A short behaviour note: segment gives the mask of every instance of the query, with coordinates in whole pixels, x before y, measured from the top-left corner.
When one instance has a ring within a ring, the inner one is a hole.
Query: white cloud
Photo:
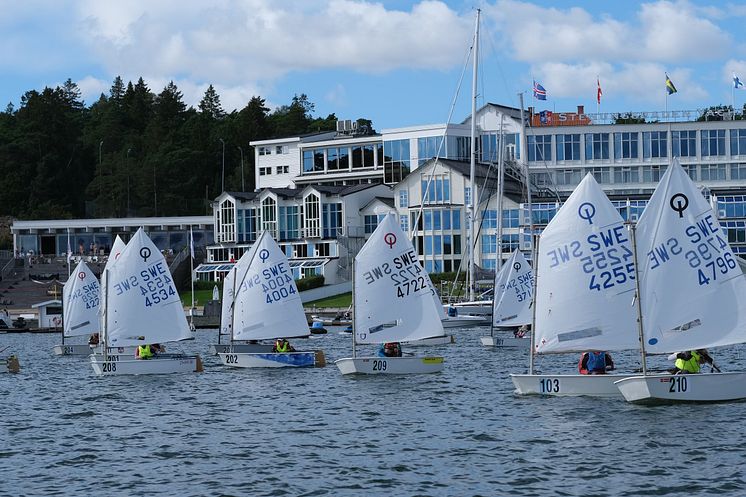
[[[723,51],[730,45],[731,36],[705,17],[716,17],[717,10],[696,7],[685,1],[671,2],[665,0],[641,5],[635,23],[618,21],[607,15],[595,18],[586,10],[576,7],[567,9],[547,8],[516,0],[498,0],[493,7],[486,9],[486,13],[495,23],[496,29],[503,33],[514,52],[516,59],[533,63],[554,61],[565,62],[592,60],[612,62],[650,61],[657,62],[690,62],[711,59],[713,55]]]
[[[97,101],[102,93],[108,96],[113,81],[106,81],[89,76],[88,76],[76,82],[76,83],[81,92],[83,100],[89,105]]]
[[[445,69],[459,64],[472,27],[473,14],[461,16],[442,2],[428,0],[415,4],[410,12],[387,10],[381,3],[347,0],[276,2],[269,0],[225,0],[207,3],[198,2],[134,0],[119,4],[94,0],[85,0],[79,4],[83,38],[88,41],[112,74],[121,73],[124,66],[130,74],[151,74],[180,80],[185,87],[188,81],[195,86],[219,82],[240,94],[243,88],[261,88],[292,72],[344,68],[366,73],[381,73],[400,68],[428,68]]]

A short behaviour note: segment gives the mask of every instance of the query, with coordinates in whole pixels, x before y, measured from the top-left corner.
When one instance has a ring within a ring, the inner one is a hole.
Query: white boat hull
[[[530,338],[526,337],[522,338],[510,337],[485,336],[480,338],[482,345],[488,347],[511,348],[516,348],[526,350],[530,350]]]
[[[231,352],[236,353],[271,353],[274,345],[268,344],[261,344],[235,343],[233,344],[227,343],[225,344],[214,344],[209,346],[209,353],[212,355],[217,355],[220,353],[227,353]]]
[[[300,351],[285,353],[241,353],[231,352],[218,354],[223,364],[230,367],[249,368],[285,368],[289,367],[293,368],[304,367],[324,367],[326,364],[324,354],[320,349],[315,351]]]
[[[461,303],[450,304],[458,310],[459,314],[466,314],[483,316],[487,316],[487,319],[491,319],[493,302],[490,300],[486,301],[461,302]],[[443,307],[447,309],[448,305]]]
[[[428,356],[424,357],[416,356],[406,357],[367,357],[345,358],[335,361],[335,363],[343,375],[352,374],[415,374],[434,373],[442,371],[444,365],[444,361],[443,357],[437,356]]]
[[[157,357],[145,360],[132,359],[124,359],[119,356],[108,356],[106,361],[103,355],[92,354],[90,358],[94,373],[98,376],[141,375],[198,372],[204,371],[200,355],[192,356],[180,355],[176,354]]]
[[[453,317],[448,317],[441,319],[442,326],[447,329],[456,328],[463,328],[489,325],[490,320],[489,316],[457,316]]]
[[[62,345],[54,345],[54,353],[57,355],[68,355],[89,356],[93,353],[100,354],[102,353],[102,346],[96,346],[93,347],[87,344],[66,344]],[[108,355],[130,355],[134,357],[136,348],[136,346],[129,346],[125,347],[108,347]]]
[[[734,372],[730,373],[708,373],[675,375],[663,374],[627,377],[617,382],[616,386],[627,401],[635,403],[650,404],[676,402],[719,402],[746,399],[746,372]]]
[[[516,389],[515,393],[519,395],[570,396],[618,397],[622,396],[614,382],[628,377],[628,375],[613,374],[593,375],[565,375],[537,374],[533,375],[525,374],[511,374],[510,376]]]
[[[17,357],[13,355],[5,358],[0,358],[0,373],[18,373],[20,370],[20,365]]]
[[[409,342],[402,342],[400,343],[405,344],[409,347],[414,346],[423,346],[442,345],[446,345],[455,343],[455,335],[444,335],[446,336],[432,337],[423,339]]]

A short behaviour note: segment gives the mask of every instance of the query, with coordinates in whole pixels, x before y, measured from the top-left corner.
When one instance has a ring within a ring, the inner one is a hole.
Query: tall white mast
[[[475,239],[476,209],[478,205],[478,201],[476,193],[475,182],[476,140],[476,114],[478,55],[479,25],[480,11],[478,8],[475,26],[473,60],[472,97],[471,107],[470,160],[470,180],[469,231],[467,255],[469,259],[469,301],[475,301]]]

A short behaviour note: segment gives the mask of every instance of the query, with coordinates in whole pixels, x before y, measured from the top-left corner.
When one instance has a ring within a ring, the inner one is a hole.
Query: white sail
[[[223,288],[221,308],[220,334],[231,335],[232,325],[232,310],[234,299],[234,284],[235,266],[223,277]]]
[[[242,270],[243,264],[239,261],[236,277],[236,291],[233,315],[233,338],[237,340],[254,340],[306,336],[310,335],[308,325],[297,288],[287,259],[284,253],[266,230],[243,258],[248,255],[246,269]]]
[[[533,271],[520,250],[516,250],[498,273],[495,280],[495,292],[493,314],[493,326],[519,326],[531,323],[532,315],[530,304],[533,290]]]
[[[442,309],[435,304],[428,277],[419,262],[415,250],[393,215],[387,215],[381,222],[355,258],[355,336],[357,343],[381,343],[395,341],[411,341],[444,334],[441,321]]]
[[[98,280],[86,263],[81,261],[73,271],[63,288],[63,336],[68,337],[86,335],[100,331],[100,320],[99,313],[101,302],[101,290]]]
[[[191,334],[181,302],[165,258],[142,229],[139,229],[121,253],[109,267],[105,305],[108,316],[107,333],[108,346],[122,346],[168,342],[190,338]]]
[[[636,239],[640,277],[641,308],[646,351],[650,353],[664,353],[746,342],[746,282],[727,241],[727,234],[721,227],[711,207],[676,159],[665,173],[637,224]]]
[[[605,195],[590,173],[580,183],[543,232],[540,239],[536,275],[537,280],[535,337],[536,351],[540,353],[593,350],[618,350],[639,348],[639,342],[633,298],[635,288],[633,255],[628,232],[619,213]]]
[[[100,284],[102,289],[106,287],[106,279],[107,269],[110,269],[119,257],[126,247],[126,243],[117,235],[108,256],[107,261],[100,276],[101,279]],[[110,319],[111,315],[109,312],[108,315],[103,304],[99,311],[102,313],[103,319]],[[109,322],[106,327],[110,329],[113,323]],[[104,295],[102,290],[102,300]]]

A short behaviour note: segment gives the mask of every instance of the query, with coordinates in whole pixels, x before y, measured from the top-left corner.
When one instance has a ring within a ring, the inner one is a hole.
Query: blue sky
[[[0,21],[0,103],[18,103],[24,91],[57,85],[70,78],[79,85],[88,104],[108,90],[115,75],[133,81],[142,76],[155,93],[173,79],[189,104],[196,105],[209,84],[215,85],[226,109],[241,108],[254,94],[265,98],[270,107],[289,103],[295,93],[306,93],[321,117],[333,112],[342,119],[370,118],[377,129],[446,122],[453,99],[457,102],[452,121],[459,122],[470,112],[471,68],[464,66],[474,29],[475,8],[482,9],[479,101],[518,106],[517,92],[530,90],[532,78],[542,82],[550,98],[538,108],[568,112],[583,104],[588,112],[596,111],[596,76],[603,89],[601,112],[664,110],[666,71],[680,91],[668,99],[668,110],[691,110],[731,102],[732,72],[746,79],[746,43],[741,35],[746,16],[746,5],[736,2],[676,1],[538,1],[498,0],[390,1],[378,2],[343,0],[129,0],[125,2],[105,0],[3,0]],[[746,90],[736,92],[736,106],[746,103]],[[465,68],[464,78],[457,96],[460,77]]]

